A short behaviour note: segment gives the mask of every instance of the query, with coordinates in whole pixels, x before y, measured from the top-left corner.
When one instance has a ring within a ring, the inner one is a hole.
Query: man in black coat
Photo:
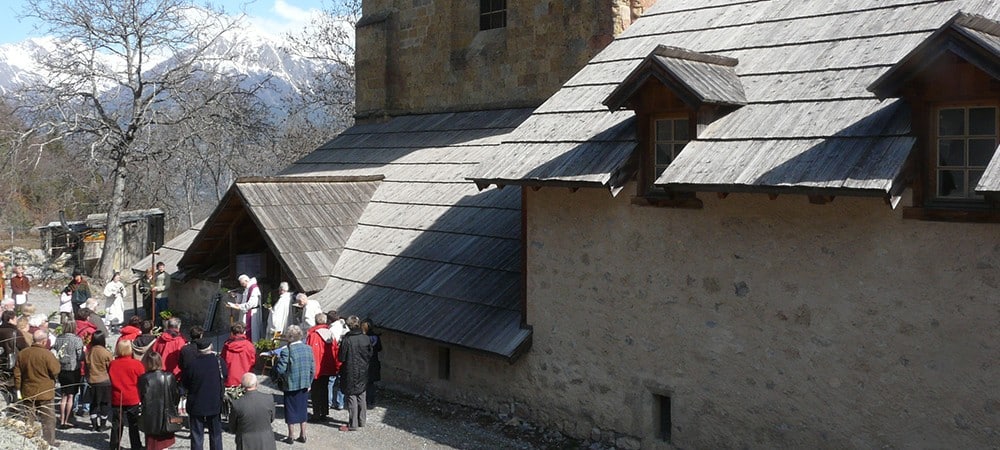
[[[195,342],[199,353],[193,360],[186,362],[187,366],[181,376],[182,382],[188,393],[187,402],[187,412],[190,418],[191,436],[191,449],[196,450],[203,450],[205,426],[209,432],[209,446],[211,450],[222,450],[222,426],[221,421],[222,399],[224,387],[224,380],[227,375],[227,370],[226,366],[212,349],[211,342],[205,338]]]
[[[368,369],[373,350],[370,338],[363,333],[360,319],[356,316],[351,316],[345,321],[350,330],[341,340],[338,358],[342,363],[339,374],[341,378],[341,389],[344,393],[349,414],[349,425],[339,427],[341,431],[353,431],[365,425],[367,405],[365,393],[368,381]]]

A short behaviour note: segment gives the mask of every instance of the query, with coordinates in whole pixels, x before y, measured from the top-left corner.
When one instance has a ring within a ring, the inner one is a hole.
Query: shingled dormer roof
[[[746,96],[742,85],[734,69],[738,63],[736,59],[699,53],[684,49],[659,45],[641,62],[603,102],[612,111],[622,109],[649,80],[657,80],[673,92],[690,108],[696,110],[705,104],[714,105],[742,106],[746,104]]]
[[[1000,80],[1000,23],[980,16],[959,12],[940,28],[917,46],[870,85],[867,89],[882,99],[898,96],[902,87],[941,55],[950,52],[972,64],[995,79]]]

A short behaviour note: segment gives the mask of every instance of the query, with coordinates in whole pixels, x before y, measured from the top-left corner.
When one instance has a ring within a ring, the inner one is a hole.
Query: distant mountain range
[[[255,36],[237,43],[231,40],[222,40],[212,49],[217,56],[229,54],[232,60],[224,62],[223,69],[229,73],[246,75],[250,84],[270,77],[269,89],[260,95],[266,104],[277,112],[285,109],[282,105],[291,96],[299,95],[301,87],[306,86],[313,81],[313,74],[330,69],[312,60],[288,54],[280,49],[280,44],[263,36]],[[45,57],[54,44],[52,40],[41,38],[34,38],[17,43],[0,45],[0,92],[9,92],[29,80],[33,76],[46,76],[44,68],[35,63],[36,59]],[[169,59],[150,65],[150,71],[162,71],[172,63]]]

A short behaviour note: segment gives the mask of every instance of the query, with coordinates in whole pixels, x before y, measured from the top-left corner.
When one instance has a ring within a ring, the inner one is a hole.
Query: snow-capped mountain
[[[212,59],[220,62],[223,73],[246,76],[248,85],[269,78],[267,90],[259,94],[267,105],[279,110],[289,97],[298,95],[301,88],[312,82],[316,72],[332,70],[315,61],[289,54],[281,49],[282,44],[264,36],[255,35],[249,38],[221,38],[210,50]],[[23,85],[35,77],[51,77],[37,61],[47,57],[55,44],[51,39],[35,38],[16,43],[0,45],[0,92],[9,92]],[[151,72],[162,72],[176,62],[171,59],[164,59],[149,65]],[[107,64],[115,65],[119,63],[109,58]]]

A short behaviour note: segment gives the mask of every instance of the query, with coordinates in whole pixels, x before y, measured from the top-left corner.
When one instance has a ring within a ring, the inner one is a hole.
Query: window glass
[[[938,162],[939,166],[965,166],[965,155],[964,140],[958,139],[941,139],[939,142],[939,155]]]
[[[969,156],[968,165],[972,167],[986,167],[989,163],[993,155],[996,148],[996,141],[993,139],[969,139]]]
[[[655,129],[656,137],[656,141],[668,141],[672,139],[672,128],[673,120],[656,120],[656,131]]]
[[[506,0],[480,0],[480,30],[486,30],[498,28],[502,28],[506,26]]]
[[[959,170],[940,170],[938,182],[938,196],[949,198],[960,198],[964,197],[964,172]]]
[[[996,109],[991,107],[989,108],[969,108],[969,135],[978,136],[991,136],[996,134]]]
[[[667,144],[658,143],[656,146],[656,152],[655,163],[657,166],[662,165],[667,165],[673,160],[671,145]]]
[[[688,120],[684,119],[678,119],[674,121],[674,139],[680,141],[685,141],[689,140],[688,126],[689,126]]]
[[[964,116],[965,110],[963,109],[943,109],[939,111],[939,135],[944,136],[960,136],[965,134]]]
[[[666,169],[674,160],[690,139],[688,130],[689,122],[688,118],[655,118],[651,120],[652,132],[652,148],[648,151],[652,152],[652,164],[646,168],[646,174],[651,176],[645,188],[647,192],[658,192],[663,190],[651,184],[662,175]]]
[[[979,199],[983,197],[975,192],[976,185],[996,152],[998,139],[997,108],[976,106],[966,108],[954,107],[939,109],[937,115],[938,122],[937,127],[938,132],[936,163],[936,197],[947,200]]]

